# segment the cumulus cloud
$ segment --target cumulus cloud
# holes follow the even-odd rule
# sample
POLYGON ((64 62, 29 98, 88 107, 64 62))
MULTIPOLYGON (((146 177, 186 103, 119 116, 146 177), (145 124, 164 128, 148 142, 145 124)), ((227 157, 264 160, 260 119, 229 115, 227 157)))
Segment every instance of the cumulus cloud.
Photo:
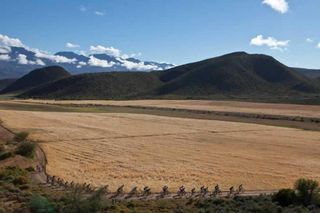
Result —
POLYGON ((78 48, 81 46, 77 44, 75 44, 68 42, 67 44, 66 42, 66 47, 69 48, 78 48))
POLYGON ((307 38, 306 41, 308 43, 313 43, 315 41, 313 39, 309 38, 307 38))
POLYGON ((36 59, 36 61, 32 61, 27 59, 27 56, 23 54, 19 54, 16 60, 17 60, 19 64, 25 65, 29 64, 30 65, 40 65, 42 66, 47 65, 40 59, 36 59))
POLYGON ((36 61, 35 61, 37 65, 45 66, 46 64, 40 59, 36 59, 36 61))
POLYGON ((287 1, 285 0, 263 0, 263 2, 262 3, 267 5, 269 6, 276 11, 283 14, 287 12, 288 12, 289 8, 289 5, 287 1))
POLYGON ((35 55, 36 57, 41 58, 47 59, 57 63, 74 63, 78 60, 74 58, 70 59, 63 56, 57 55, 52 55, 43 51, 37 50, 39 49, 34 49, 35 55))
POLYGON ((19 54, 17 58, 19 64, 29 64, 29 61, 27 60, 27 56, 23 54, 19 54))
POLYGON ((87 65, 87 63, 82 61, 81 62, 80 60, 79 65, 83 66, 87 65))
POLYGON ((115 48, 111 46, 112 47, 107 47, 100 45, 96 45, 98 46, 90 46, 90 51, 94 53, 103 53, 114 56, 115 57, 119 57, 121 56, 121 52, 120 50, 115 48))
MULTIPOLYGON (((28 61, 25 55, 23 54, 17 55, 19 56, 15 59, 21 64, 30 64, 45 65, 45 63, 40 59, 47 59, 57 63, 74 63, 78 60, 74 59, 69 59, 63 56, 58 56, 47 53, 47 52, 36 49, 31 48, 25 45, 17 38, 12 38, 6 35, 4 35, 0 34, 0 53, 5 54, 6 54, 12 51, 11 50, 10 46, 18 47, 22 47, 29 51, 33 52, 36 55, 34 56, 39 58, 34 61, 28 61)), ((6 59, 7 61, 7 56, 2 56, 2 60, 6 59)))
POLYGON ((79 68, 80 68, 87 65, 87 63, 82 61, 80 61, 76 67, 79 68))
POLYGON ((276 39, 272 37, 270 37, 264 38, 263 35, 259 35, 254 38, 252 38, 250 43, 251 45, 260 46, 267 46, 271 49, 278 50, 285 50, 288 46, 290 41, 288 40, 281 41, 276 39))
POLYGON ((116 62, 109 62, 105 60, 101 60, 97 58, 93 57, 95 56, 90 56, 89 59, 88 64, 92 66, 102 67, 104 68, 111 67, 116 64, 114 63, 116 62))
POLYGON ((10 56, 6 54, 2 54, 4 55, 0 55, 0 61, 9 61, 10 60, 10 56))
POLYGON ((11 52, 11 48, 7 46, 1 47, 0 45, 0 54, 7 54, 11 52))
POLYGON ((126 60, 126 59, 121 58, 117 58, 117 60, 121 62, 121 65, 130 70, 146 71, 149 70, 160 70, 161 68, 155 65, 150 64, 146 64, 143 62, 138 62, 138 63, 126 60))
POLYGON ((104 16, 106 14, 103 12, 99 11, 95 11, 94 14, 98 16, 104 16))
POLYGON ((11 46, 20 47, 24 47, 23 43, 18 39, 16 38, 11 38, 6 35, 4 35, 0 34, 0 46, 11 46))

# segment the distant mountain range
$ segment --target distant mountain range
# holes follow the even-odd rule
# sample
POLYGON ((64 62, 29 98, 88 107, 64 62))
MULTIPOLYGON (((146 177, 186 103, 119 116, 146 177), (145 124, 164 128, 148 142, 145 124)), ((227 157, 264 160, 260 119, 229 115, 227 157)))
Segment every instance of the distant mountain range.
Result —
POLYGON ((164 71, 142 72, 114 72, 81 74, 72 76, 67 73, 61 68, 55 67, 56 68, 49 67, 34 71, 18 80, 6 88, 1 92, 22 92, 18 97, 29 98, 54 99, 130 99, 153 98, 174 98, 183 99, 187 98, 200 99, 220 98, 229 99, 272 100, 284 102, 303 100, 302 102, 315 103, 320 103, 320 81, 316 78, 310 78, 301 74, 294 68, 288 67, 271 57, 266 55, 256 54, 248 54, 244 52, 237 52, 209 59, 172 68, 164 71), (37 80, 42 75, 48 76, 49 68, 53 74, 43 82, 37 80), (20 85, 29 85, 25 89, 20 85), (26 82, 32 83, 34 85, 26 84, 26 82))
POLYGON ((311 78, 320 78, 320 69, 313 69, 297 68, 292 68, 294 69, 302 74, 311 78))
POLYGON ((53 55, 47 53, 36 49, 21 47, 8 46, 6 47, 0 47, 0 79, 14 78, 18 78, 34 69, 46 66, 58 65, 66 69, 73 74, 116 71, 142 71, 163 70, 171 68, 174 66, 173 64, 148 61, 142 61, 138 59, 132 58, 115 57, 115 56, 104 54, 92 54, 87 56, 71 52, 58 52, 53 55))

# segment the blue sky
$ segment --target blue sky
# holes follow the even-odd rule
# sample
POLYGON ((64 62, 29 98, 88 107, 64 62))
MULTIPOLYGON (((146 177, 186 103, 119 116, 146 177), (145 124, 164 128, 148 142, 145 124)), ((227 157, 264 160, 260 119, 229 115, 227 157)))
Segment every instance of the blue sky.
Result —
POLYGON ((0 34, 19 39, 25 44, 31 47, 54 52, 62 50, 89 50, 91 46, 98 46, 111 47, 121 50, 122 54, 137 54, 139 58, 146 60, 164 61, 181 64, 204 59, 235 51, 246 51, 250 53, 262 53, 272 55, 287 65, 312 68, 320 68, 320 48, 316 48, 320 42, 320 0, 314 0, 158 0, 63 0, 1 0, 0 34), (65 43, 79 44, 79 48, 67 48, 65 43))

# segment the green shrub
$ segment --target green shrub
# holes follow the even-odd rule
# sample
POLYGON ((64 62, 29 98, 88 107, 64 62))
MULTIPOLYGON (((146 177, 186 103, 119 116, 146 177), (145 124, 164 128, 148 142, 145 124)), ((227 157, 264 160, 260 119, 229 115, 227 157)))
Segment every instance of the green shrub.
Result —
POLYGON ((76 190, 69 195, 64 201, 65 205, 63 212, 67 213, 71 213, 75 212, 80 213, 94 213, 102 211, 106 206, 106 204, 104 196, 105 190, 101 189, 99 190, 89 197, 84 196, 84 195, 81 190, 76 190))
POLYGON ((12 157, 15 155, 11 152, 4 152, 0 153, 0 160, 4 160, 8 158, 12 157))
POLYGON ((16 150, 16 154, 17 154, 27 157, 33 157, 35 149, 35 144, 30 142, 24 142, 20 144, 19 144, 16 150))
POLYGON ((34 167, 31 166, 24 169, 29 172, 34 172, 35 171, 34 167))
POLYGON ((312 202, 316 200, 317 198, 318 200, 319 192, 319 184, 317 181, 309 179, 300 179, 296 181, 295 185, 295 189, 297 192, 297 196, 299 203, 304 205, 307 206, 315 203, 312 202))
POLYGON ((17 177, 21 177, 21 176, 25 177, 27 173, 26 171, 20 168, 16 167, 8 167, 0 171, 0 180, 13 180, 17 177))
POLYGON ((26 177, 20 176, 18 177, 17 177, 11 182, 15 185, 23 185, 28 183, 28 179, 26 177))
POLYGON ((290 189, 281 189, 281 190, 272 196, 272 201, 275 202, 279 203, 279 205, 284 206, 288 206, 295 203, 297 199, 297 197, 294 190, 290 189))
POLYGON ((55 207, 53 203, 52 203, 46 198, 42 196, 33 196, 31 199, 30 204, 29 202, 29 207, 32 213, 54 213, 55 211, 55 207))
POLYGON ((14 137, 14 141, 19 142, 25 141, 29 135, 29 133, 27 132, 18 132, 20 133, 16 133, 14 137))

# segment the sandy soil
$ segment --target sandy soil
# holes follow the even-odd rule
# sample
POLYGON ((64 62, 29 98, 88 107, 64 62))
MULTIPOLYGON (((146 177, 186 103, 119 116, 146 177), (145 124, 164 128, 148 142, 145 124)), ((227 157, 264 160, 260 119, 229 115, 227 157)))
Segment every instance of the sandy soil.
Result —
POLYGON ((104 185, 109 184, 112 190, 124 183, 128 191, 134 184, 140 187, 147 185, 159 190, 161 186, 167 184, 171 187, 176 187, 183 184, 189 188, 194 186, 219 184, 224 188, 234 185, 242 184, 249 189, 274 189, 282 187, 291 187, 296 178, 305 177, 314 178, 320 181, 320 132, 242 123, 208 120, 187 119, 138 114, 96 113, 34 112, 0 110, 0 117, 4 122, 6 126, 19 131, 31 131, 31 139, 41 142, 41 146, 46 153, 48 161, 47 172, 70 181, 87 182, 97 185, 104 185))
POLYGON ((230 101, 222 101, 200 100, 145 100, 123 101, 106 101, 102 100, 65 101, 43 100, 24 100, 30 102, 43 103, 66 104, 86 104, 103 105, 126 106, 146 106, 150 107, 173 108, 183 109, 202 110, 225 112, 238 112, 247 113, 262 114, 275 115, 298 116, 305 117, 320 118, 320 105, 309 105, 287 104, 259 103, 248 102, 230 101))

